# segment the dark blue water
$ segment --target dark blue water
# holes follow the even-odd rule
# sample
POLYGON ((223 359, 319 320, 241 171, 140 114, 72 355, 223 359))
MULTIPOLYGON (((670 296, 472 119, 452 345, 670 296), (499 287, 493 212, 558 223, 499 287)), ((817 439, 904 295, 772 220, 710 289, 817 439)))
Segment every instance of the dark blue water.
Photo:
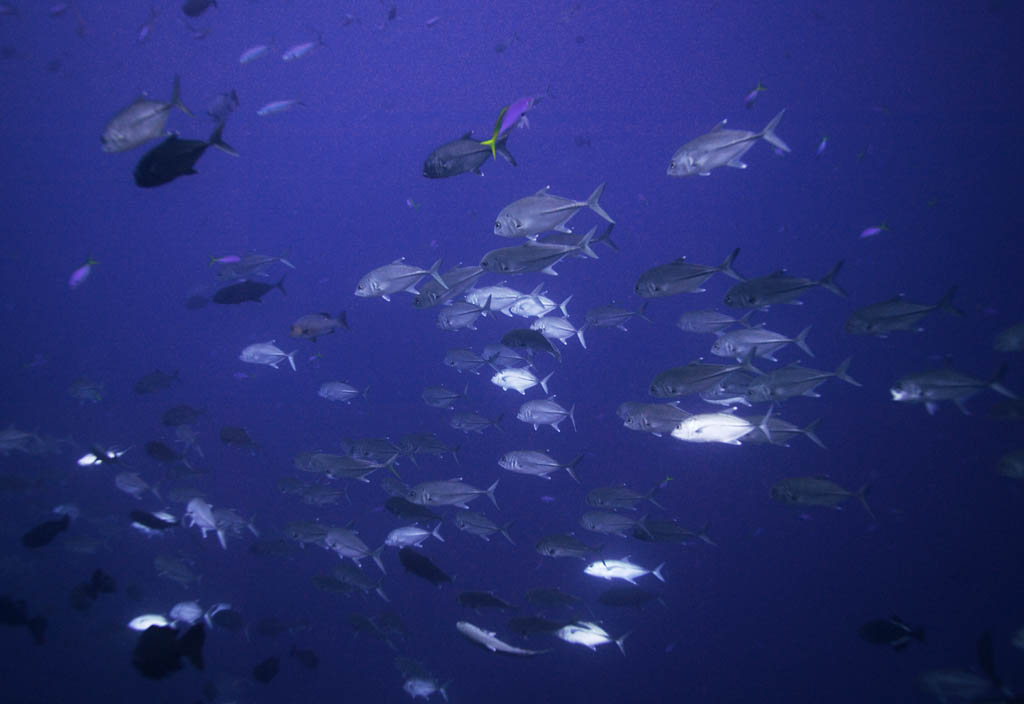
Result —
MULTIPOLYGON (((1022 319, 1019 194, 1022 13, 1020 3, 714 3, 398 3, 392 20, 381 3, 222 2, 185 27, 179 4, 163 2, 144 42, 138 39, 148 6, 82 4, 51 16, 45 4, 14 0, 0 16, 2 253, 4 344, 0 425, 73 442, 43 455, 13 450, 2 458, 2 589, 48 620, 45 644, 37 646, 22 626, 0 631, 6 701, 133 700, 192 702, 408 701, 395 656, 417 659, 456 702, 591 701, 925 702, 918 678, 937 668, 981 672, 974 643, 990 631, 999 674, 1009 688, 1024 687, 1020 653, 1010 641, 1021 625, 1020 484, 995 472, 999 456, 1021 445, 1021 425, 991 414, 1002 398, 987 389, 967 402, 969 416, 947 403, 932 417, 919 405, 893 403, 888 389, 900 376, 944 365, 986 380, 1007 362, 1006 387, 1024 392, 1019 354, 994 351, 994 334, 1022 319), (542 355, 536 365, 579 424, 534 430, 514 418, 523 397, 442 365, 446 350, 494 343, 524 319, 481 319, 475 331, 445 332, 404 293, 387 302, 352 295, 360 276, 391 261, 474 265, 490 249, 516 244, 489 234, 502 207, 549 184, 554 194, 583 199, 602 181, 619 251, 597 245, 598 260, 567 258, 549 275, 508 276, 507 284, 527 293, 539 283, 581 325, 586 309, 611 303, 637 308, 633 286, 641 272, 677 258, 714 265, 739 246, 735 269, 748 278, 780 269, 817 279, 841 259, 844 299, 820 288, 754 319, 791 336, 809 324, 815 368, 831 370, 849 354, 859 388, 830 379, 818 399, 796 398, 773 411, 802 426, 816 419, 826 451, 799 437, 789 447, 692 445, 625 429, 615 412, 622 401, 645 401, 654 375, 708 354, 711 337, 684 334, 673 324, 681 312, 718 306, 732 280, 713 276, 705 292, 651 300, 645 320, 587 332, 587 350, 571 339, 560 364, 542 355), (349 524, 373 548, 400 522, 384 510, 379 471, 333 506, 311 506, 277 489, 281 478, 316 479, 292 466, 300 451, 338 452, 341 438, 399 436, 427 431, 460 448, 457 457, 401 458, 395 469, 408 483, 459 476, 481 488, 500 478, 497 512, 484 498, 470 505, 509 528, 516 545, 461 533, 448 521, 422 550, 455 580, 439 589, 405 572, 389 547, 381 586, 392 601, 323 592, 310 579, 334 569, 339 558, 316 546, 271 558, 251 553, 254 535, 230 539, 227 550, 185 526, 151 539, 128 527, 133 508, 182 514, 181 486, 255 521, 263 539, 281 539, 292 521, 349 524), (223 131, 239 158, 209 149, 193 174, 148 191, 134 186, 131 170, 157 140, 121 154, 100 151, 103 125, 141 92, 166 101, 176 74, 193 118, 172 110, 167 127, 187 139, 207 139, 216 124, 204 112, 213 96, 235 88, 241 103, 223 131), (251 627, 270 616, 298 627, 272 638, 215 628, 206 633, 205 664, 152 683, 133 669, 130 618, 187 600, 231 603, 251 627), (489 590, 533 614, 523 597, 530 588, 556 586, 583 599, 584 606, 548 617, 599 621, 615 638, 629 631, 625 658, 610 644, 593 652, 548 636, 519 637, 501 612, 472 613, 455 602, 461 590, 489 590), (707 523, 717 546, 645 542, 589 533, 578 525, 587 490, 621 482, 644 491, 671 475, 650 515, 696 529, 707 523), (572 532, 612 556, 663 568, 667 583, 640 580, 664 602, 617 610, 596 601, 608 584, 582 574, 583 561, 543 559, 533 545, 548 533, 572 532), (727 117, 729 128, 758 130, 785 107, 778 133, 793 150, 784 156, 760 142, 743 158, 750 166, 680 179, 664 174, 674 150, 727 117), (476 174, 429 181, 420 173, 427 154, 470 130, 484 140, 503 105, 549 91, 507 143, 519 166, 491 160, 476 174), (931 304, 954 284, 963 318, 932 313, 922 331, 879 339, 846 335, 841 327, 852 309, 896 296, 931 304), (190 294, 209 296, 219 287, 211 255, 283 254, 296 268, 273 265, 266 281, 286 280, 261 303, 186 309, 190 294), (203 476, 180 479, 141 449, 153 439, 181 449, 160 416, 178 403, 195 406, 203 476), (874 521, 852 500, 840 510, 779 504, 768 493, 780 478, 824 475, 852 490, 869 483, 874 521), (549 482, 501 470, 496 459, 512 449, 541 449, 565 461, 584 451, 579 486, 560 471, 549 482), (465 436, 419 398, 424 385, 464 388, 457 409, 502 418, 501 429, 465 436), (926 640, 898 653, 858 638, 861 623, 894 615, 927 630, 926 640), (351 330, 312 341, 289 339, 290 324, 307 312, 346 310, 351 330), (501 657, 472 646, 454 627, 466 619, 519 646, 551 651, 530 659, 501 657), (29 551, 20 536, 68 503, 81 513, 49 546, 29 551), (296 356, 297 371, 243 364, 242 347, 271 339, 296 356), (68 594, 99 566, 119 585, 83 611, 72 608, 68 594), (389 644, 352 630, 351 616, 398 615, 407 632, 389 644), (94 443, 129 447, 125 468, 78 469, 74 461, 94 443), (156 574, 156 555, 183 557, 203 579, 187 589, 156 574), (318 385, 332 379, 370 388, 366 398, 340 405, 317 397, 318 385), (133 498, 113 485, 119 470, 136 471, 162 494, 133 498), (179 372, 181 383, 149 395, 136 394, 135 382, 156 369, 179 372), (217 439, 222 426, 243 426, 259 447, 249 453, 217 439), (104 384, 100 402, 80 402, 67 391, 81 377, 104 384), (291 63, 279 55, 318 32, 326 45, 291 63), (252 666, 276 654, 282 670, 269 684, 252 681, 252 666), (260 117, 256 108, 281 98, 302 100, 292 111, 260 117), (85 283, 72 290, 66 280, 89 256, 98 261, 85 283), (293 644, 320 655, 315 671, 288 656, 293 644), (239 66, 243 49, 273 42, 268 57, 239 66), (743 99, 760 81, 767 87, 748 110, 743 99), (862 240, 861 230, 884 223, 889 230, 862 240)), ((602 221, 585 209, 570 223, 579 234, 602 221)), ((715 409, 689 397, 680 405, 695 413, 715 409)), ((780 365, 803 356, 786 348, 780 365)))

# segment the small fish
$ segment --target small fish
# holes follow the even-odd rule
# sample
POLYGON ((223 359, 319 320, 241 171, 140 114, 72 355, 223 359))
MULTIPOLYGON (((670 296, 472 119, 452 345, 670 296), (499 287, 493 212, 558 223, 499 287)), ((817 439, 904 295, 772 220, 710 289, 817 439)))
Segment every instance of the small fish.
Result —
POLYGON ((219 94, 212 99, 207 108, 207 113, 215 122, 220 123, 226 120, 228 116, 238 108, 240 103, 236 90, 232 89, 231 91, 219 94))
POLYGON ((194 18, 199 16, 212 6, 217 7, 216 0, 185 0, 182 9, 183 12, 186 16, 194 18))
POLYGON ((271 48, 270 45, 260 44, 251 47, 243 51, 239 58, 239 64, 243 65, 262 58, 268 54, 271 48))
POLYGON ((304 42, 293 46, 286 50, 281 56, 282 60, 287 62, 302 58, 312 53, 315 48, 327 46, 322 40, 322 36, 318 31, 316 40, 304 42))
POLYGON ((68 280, 68 284, 71 289, 75 289, 84 283, 91 273, 93 265, 99 263, 90 256, 84 264, 73 271, 68 280))
POLYGON ((862 230, 859 236, 862 239, 872 237, 884 232, 889 231, 889 228, 884 220, 880 225, 868 227, 862 230))
POLYGON ((271 340, 263 343, 256 343, 248 346, 240 353, 239 358, 243 362, 266 365, 276 369, 283 360, 287 359, 293 371, 296 371, 294 356, 296 352, 286 353, 275 345, 275 340, 271 340))
POLYGON ((297 99, 284 99, 270 102, 259 108, 255 113, 259 116, 265 116, 288 111, 298 105, 305 106, 304 103, 297 99))
POLYGON ((739 169, 745 169, 748 165, 741 159, 758 140, 763 139, 784 152, 789 152, 790 148, 775 134, 775 130, 786 110, 782 110, 759 132, 726 129, 724 120, 709 132, 696 138, 685 144, 676 151, 671 160, 666 173, 670 176, 682 177, 694 174, 705 176, 709 175, 711 170, 723 166, 728 166, 739 169))
POLYGON ((823 154, 827 147, 829 139, 828 136, 822 136, 815 153, 816 158, 819 158, 823 154))
POLYGON ((237 255, 225 255, 220 257, 212 256, 210 257, 209 266, 212 266, 216 263, 236 263, 241 262, 241 257, 237 255))
POLYGON ((760 92, 762 92, 767 88, 758 80, 756 87, 745 96, 744 103, 745 108, 750 109, 754 106, 756 100, 760 92))
POLYGON ((166 103, 149 99, 144 96, 140 97, 119 111, 107 124, 101 137, 102 149, 106 152, 117 152, 129 150, 163 134, 168 118, 170 110, 175 107, 191 117, 191 112, 180 99, 180 78, 175 75, 171 99, 166 103))

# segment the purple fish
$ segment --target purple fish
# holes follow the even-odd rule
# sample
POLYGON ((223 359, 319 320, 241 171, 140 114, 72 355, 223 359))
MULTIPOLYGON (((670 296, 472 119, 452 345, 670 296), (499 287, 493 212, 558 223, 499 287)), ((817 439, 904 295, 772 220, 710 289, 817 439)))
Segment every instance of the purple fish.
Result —
POLYGON ((545 97, 547 97, 547 92, 543 95, 539 95, 520 98, 508 106, 502 115, 497 134, 498 138, 515 126, 529 127, 529 122, 525 115, 528 112, 545 97))
POLYGON ((83 284, 90 274, 92 266, 97 263, 95 260, 90 257, 87 262, 72 272, 68 280, 68 284, 71 289, 74 289, 83 284))
POLYGON ((860 233, 859 237, 863 239, 877 235, 884 231, 888 231, 889 229, 885 221, 880 225, 866 228, 860 233))
POLYGON ((759 93, 764 91, 766 89, 759 80, 756 86, 751 92, 747 94, 744 100, 745 107, 748 109, 752 108, 756 100, 759 93))
POLYGON ((816 158, 821 156, 825 150, 827 146, 828 142, 828 136, 823 136, 817 148, 816 153, 816 158))
POLYGON ((211 256, 209 264, 211 266, 215 263, 237 263, 241 261, 241 257, 237 255, 226 255, 218 257, 211 256))

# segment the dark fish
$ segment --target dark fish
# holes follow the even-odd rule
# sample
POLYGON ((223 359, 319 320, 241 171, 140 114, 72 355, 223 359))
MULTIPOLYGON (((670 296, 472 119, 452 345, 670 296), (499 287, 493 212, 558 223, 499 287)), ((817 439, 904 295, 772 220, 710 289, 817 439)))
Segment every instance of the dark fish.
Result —
POLYGON ((21 626, 27 627, 37 645, 42 645, 45 641, 45 634, 47 626, 47 620, 41 616, 29 617, 26 601, 5 595, 0 597, 0 624, 16 627, 21 626))
POLYGON ((240 104, 237 93, 234 89, 227 93, 223 93, 219 94, 212 99, 207 109, 207 114, 216 122, 223 123, 227 118, 240 104))
POLYGON ((244 621, 241 614, 234 609, 224 608, 216 611, 208 617, 211 624, 223 629, 235 632, 242 630, 244 626, 244 621))
POLYGON ((460 593, 457 597, 458 601, 462 606, 475 609, 485 608, 506 609, 516 609, 516 607, 488 592, 470 591, 460 593))
POLYGON ((145 443, 144 448, 147 455, 156 460, 162 462, 175 462, 182 457, 170 447, 163 442, 154 440, 145 443))
POLYGON ((502 337, 500 341, 502 345, 515 349, 527 350, 531 353, 538 352, 545 352, 552 355, 556 360, 561 361, 561 352, 545 337, 539 331, 523 328, 511 330, 502 337))
POLYGON ((561 628, 571 622, 567 621, 555 621, 539 616, 529 616, 525 617, 517 617, 513 618, 508 621, 508 627, 523 636, 527 636, 538 633, 553 633, 561 628))
POLYGON ((235 447, 246 448, 255 448, 256 444, 249 435, 244 428, 232 426, 223 426, 219 433, 220 440, 225 444, 235 447))
POLYGON ((136 393, 143 394, 150 393, 169 388, 176 382, 180 382, 179 374, 177 369, 173 374, 165 373, 158 369, 141 378, 136 382, 135 389, 136 393))
POLYGON ((255 302, 261 302, 261 297, 276 288, 281 290, 282 294, 286 294, 283 283, 285 277, 283 276, 276 284, 269 284, 251 281, 243 281, 219 289, 212 298, 212 302, 220 304, 238 304, 250 301, 255 302))
POLYGON ((887 619, 877 619, 862 624, 858 629, 858 635, 868 643, 891 646, 894 650, 900 650, 904 648, 914 639, 924 642, 924 628, 914 629, 897 617, 893 616, 887 619))
POLYGON ((132 510, 129 515, 133 522, 153 530, 165 530, 176 527, 178 524, 173 521, 167 521, 147 511, 136 510, 132 510))
POLYGON ((183 13, 189 17, 198 17, 211 6, 217 7, 216 0, 185 0, 182 9, 183 13))
POLYGON ((638 607, 658 598, 658 595, 636 586, 630 585, 622 585, 624 586, 610 588, 601 593, 598 597, 598 602, 606 606, 621 607, 638 607))
POLYGON ((427 507, 415 504, 403 497, 397 496, 388 497, 384 507, 395 516, 404 520, 421 521, 425 522, 436 520, 440 522, 441 518, 427 507))
POLYGON ((402 547, 399 552, 399 560, 406 571, 429 581, 437 587, 445 582, 451 582, 451 578, 439 568, 427 557, 409 547, 402 547))
POLYGON ((150 679, 161 679, 182 669, 181 657, 185 657, 198 669, 204 669, 202 650, 205 639, 205 630, 201 622, 194 625, 179 637, 177 630, 171 627, 151 626, 140 635, 133 653, 132 662, 142 675, 150 679))
POLYGON ((660 542, 685 544, 699 540, 713 546, 718 546, 707 534, 711 524, 706 524, 698 531, 691 530, 678 525, 674 521, 661 519, 646 520, 643 526, 638 525, 633 527, 631 534, 633 538, 650 542, 660 542))
POLYGON ((71 606, 77 610, 84 611, 88 609, 101 593, 113 593, 116 589, 116 581, 101 569, 96 569, 91 576, 90 581, 81 583, 72 589, 69 599, 71 606))
POLYGON ((106 593, 114 593, 116 590, 116 582, 113 577, 106 573, 101 569, 97 568, 90 577, 90 584, 97 594, 106 593))
POLYGON ((315 652, 309 649, 298 649, 293 644, 290 655, 298 660, 305 668, 313 669, 317 668, 319 663, 319 658, 315 652))
POLYGON ((537 588, 529 590, 525 595, 525 598, 528 602, 537 607, 542 609, 563 607, 573 608, 580 602, 580 598, 564 592, 556 588, 537 588))
MULTIPOLYGON (((445 178, 468 172, 472 172, 481 175, 480 166, 486 162, 492 153, 489 145, 471 138, 471 130, 458 139, 440 146, 429 155, 424 164, 423 175, 429 178, 445 178)), ((517 165, 515 160, 505 146, 507 135, 497 137, 494 147, 513 167, 517 165)))
POLYGON ((280 660, 278 656, 271 656, 253 667, 252 676, 254 680, 264 683, 269 683, 278 674, 280 667, 280 660))
POLYGON ((162 417, 162 424, 173 427, 193 424, 203 412, 193 408, 185 404, 181 404, 165 411, 162 417))
POLYGON ((193 168, 209 146, 214 146, 231 155, 238 156, 234 149, 222 140, 223 122, 212 133, 208 141, 179 139, 177 135, 172 135, 144 155, 137 164, 134 173, 135 182, 139 187, 150 188, 166 184, 181 176, 199 173, 193 168))
POLYGON ((37 548, 45 546, 52 542, 56 536, 67 529, 70 524, 70 515, 64 514, 61 518, 44 522, 36 526, 27 532, 22 536, 22 544, 28 548, 37 548))

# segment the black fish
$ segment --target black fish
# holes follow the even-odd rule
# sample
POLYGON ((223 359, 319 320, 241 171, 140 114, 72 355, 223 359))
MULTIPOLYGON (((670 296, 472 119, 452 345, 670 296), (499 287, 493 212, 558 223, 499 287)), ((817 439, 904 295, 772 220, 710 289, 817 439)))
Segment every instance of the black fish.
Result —
POLYGON ((173 374, 167 374, 158 369, 138 380, 135 386, 136 393, 142 394, 149 393, 168 388, 176 382, 180 382, 179 374, 177 369, 173 374))
POLYGON ((220 440, 225 444, 236 447, 249 448, 253 448, 257 445, 248 434, 244 428, 232 426, 223 426, 219 432, 220 440))
MULTIPOLYGON (((472 172, 481 175, 480 166, 490 158, 491 150, 489 146, 471 138, 472 132, 468 132, 460 138, 440 146, 429 155, 424 164, 423 175, 429 178, 445 178, 468 172, 472 172)), ((495 144, 496 152, 500 154, 513 166, 517 165, 515 160, 506 148, 507 135, 498 138, 495 144)))
POLYGON ((887 619, 879 619, 870 621, 860 626, 858 630, 859 636, 868 643, 891 646, 894 650, 900 650, 904 648, 914 639, 924 642, 924 628, 914 629, 897 617, 893 616, 887 619))
POLYGON ((427 507, 412 503, 403 497, 394 496, 387 499, 385 503, 385 508, 395 516, 404 520, 421 521, 441 520, 441 518, 427 507))
POLYGON ((162 417, 162 424, 173 427, 193 424, 203 412, 193 408, 185 404, 181 404, 165 411, 162 417))
POLYGON ((460 605, 470 608, 476 609, 483 608, 509 609, 516 609, 516 607, 488 592, 467 591, 459 593, 457 598, 460 605))
POLYGON ((36 526, 27 532, 22 536, 22 544, 28 548, 38 548, 48 545, 59 534, 67 529, 70 524, 70 515, 64 514, 61 518, 44 522, 36 526))
POLYGON ((29 630, 36 644, 41 646, 45 641, 45 633, 47 626, 47 621, 43 616, 28 617, 27 603, 23 600, 17 599, 5 595, 0 597, 0 624, 16 627, 25 625, 29 630))
POLYGON ((606 606, 623 607, 638 607, 658 598, 658 595, 636 586, 628 585, 610 588, 601 593, 598 597, 598 601, 606 606))
POLYGON ((188 16, 194 18, 199 16, 211 6, 217 7, 217 4, 215 0, 185 0, 182 9, 183 13, 188 16))
POLYGON ((252 676, 254 680, 265 683, 269 683, 278 673, 280 665, 280 659, 276 656, 271 656, 253 667, 252 676))
POLYGON ((181 459, 181 456, 170 447, 163 442, 154 440, 146 442, 144 447, 147 455, 156 460, 162 462, 173 462, 181 459))
POLYGON ((545 337, 538 331, 530 329, 512 329, 501 338, 501 344, 514 349, 526 350, 531 354, 538 351, 550 354, 561 363, 561 352, 545 337))
POLYGON ((134 181, 140 187, 147 188, 159 186, 170 182, 180 176, 196 174, 194 166, 209 146, 214 146, 234 156, 239 156, 221 137, 225 123, 221 123, 215 130, 208 141, 194 140, 182 140, 173 134, 160 144, 153 148, 140 159, 134 171, 134 181))
POLYGON ((90 577, 90 584, 95 594, 114 593, 116 590, 116 582, 113 577, 106 573, 101 569, 97 568, 90 577))
POLYGON ((69 598, 71 606, 77 610, 84 611, 88 609, 101 593, 113 593, 116 589, 116 584, 113 578, 102 570, 97 568, 93 573, 89 582, 83 582, 73 588, 69 598))
POLYGON ((319 658, 315 652, 308 649, 299 649, 293 645, 289 655, 296 658, 305 668, 313 669, 317 668, 319 663, 319 658))
POLYGON ((571 621, 555 621, 539 616, 529 616, 525 617, 517 617, 513 618, 508 621, 508 627, 524 637, 536 633, 553 633, 569 623, 571 621))
POLYGON ((130 512, 130 517, 133 522, 154 530, 166 530, 177 526, 177 522, 167 521, 149 512, 138 510, 134 510, 130 512))
POLYGON ((231 631, 240 631, 244 626, 244 621, 240 613, 232 609, 221 609, 216 611, 209 618, 212 623, 218 627, 231 631))
POLYGON ((451 578, 433 563, 430 559, 409 547, 402 547, 399 552, 399 560, 406 571, 429 581, 433 584, 438 586, 445 582, 451 582, 451 578))
POLYGON ((198 669, 203 670, 202 648, 205 640, 205 630, 201 622, 192 626, 179 639, 177 630, 171 627, 151 626, 140 635, 133 653, 132 662, 142 675, 150 679, 160 679, 182 669, 181 656, 185 657, 198 669))
POLYGON ((224 304, 238 304, 250 301, 255 302, 260 302, 263 295, 276 288, 281 290, 282 294, 286 294, 283 283, 285 277, 283 275, 277 284, 269 284, 251 281, 244 281, 227 286, 218 290, 211 299, 213 303, 224 304))

